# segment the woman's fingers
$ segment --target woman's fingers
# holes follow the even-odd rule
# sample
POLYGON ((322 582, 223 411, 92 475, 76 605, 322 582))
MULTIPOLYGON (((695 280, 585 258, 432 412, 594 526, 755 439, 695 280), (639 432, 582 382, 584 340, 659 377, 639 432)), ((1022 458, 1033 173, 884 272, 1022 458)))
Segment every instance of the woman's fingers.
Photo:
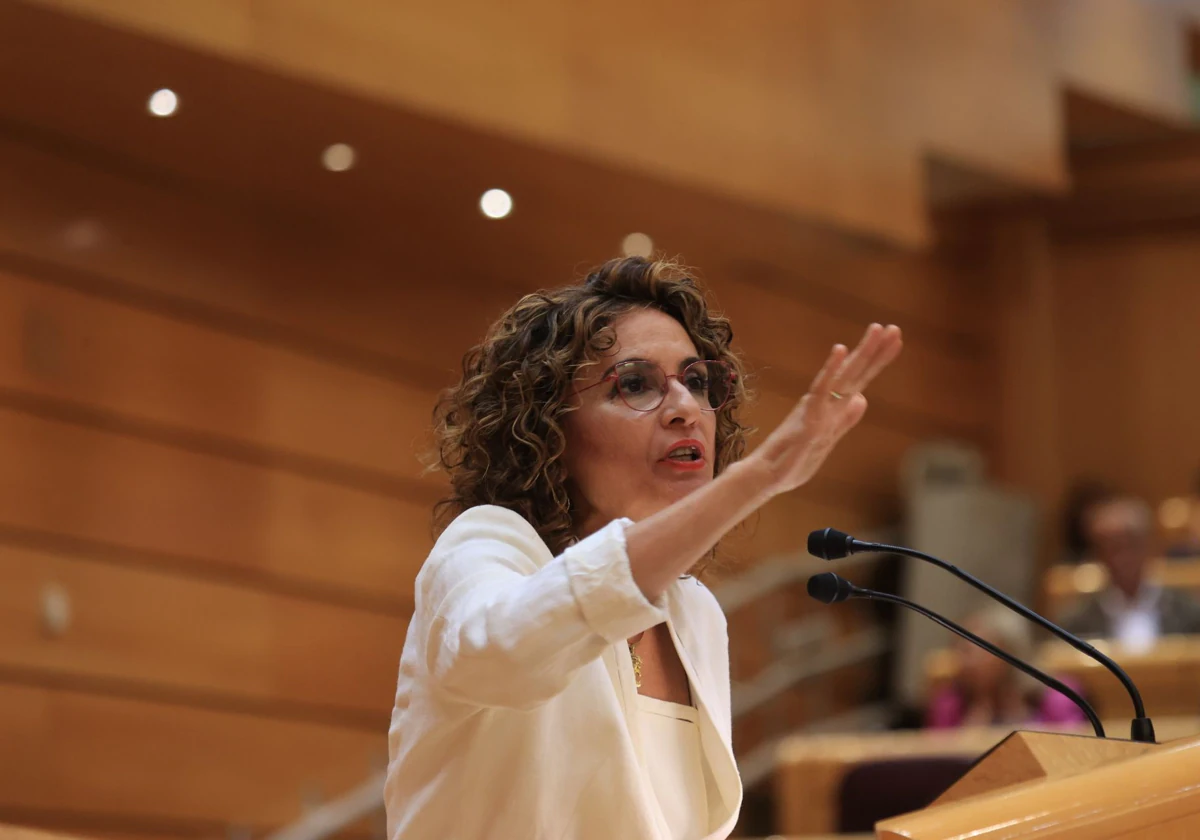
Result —
POLYGON ((889 325, 881 337, 880 347, 859 382, 858 391, 864 390, 877 375, 897 358, 903 347, 902 334, 899 326, 889 325))
POLYGON ((858 348, 847 360, 837 379, 839 391, 843 390, 848 393, 858 393, 864 391, 869 383, 895 358, 901 348, 900 329, 892 324, 885 328, 878 324, 872 324, 867 330, 858 348))
POLYGON ((848 350, 844 345, 837 344, 832 349, 825 363, 810 386, 809 393, 817 397, 825 397, 832 388, 832 384, 837 373, 843 366, 848 350))
POLYGON ((854 351, 848 355, 837 374, 835 390, 842 392, 853 393, 858 390, 855 386, 859 378, 871 362, 875 354, 884 330, 880 324, 872 323, 865 331, 854 351))
POLYGON ((893 325, 885 327, 875 322, 867 328, 855 349, 851 352, 842 344, 835 345, 822 368, 813 381, 809 391, 815 398, 822 401, 830 397, 831 391, 849 399, 862 392, 871 381, 889 364, 896 358, 902 346, 900 329, 893 325))

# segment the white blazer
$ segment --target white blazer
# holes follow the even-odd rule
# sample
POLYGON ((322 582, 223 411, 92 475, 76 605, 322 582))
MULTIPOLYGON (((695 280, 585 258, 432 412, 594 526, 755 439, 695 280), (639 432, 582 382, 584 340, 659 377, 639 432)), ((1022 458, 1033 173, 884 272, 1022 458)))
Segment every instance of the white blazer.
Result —
POLYGON ((463 513, 443 532, 415 581, 415 609, 401 657, 397 695, 389 733, 389 762, 385 794, 389 840, 614 840, 670 840, 641 761, 634 676, 626 639, 665 621, 691 683, 698 712, 706 779, 709 783, 709 838, 727 838, 737 819, 743 791, 732 751, 728 639, 724 614, 708 589, 691 577, 676 581, 657 606, 646 599, 633 581, 624 542, 627 519, 617 520, 555 557, 524 517, 498 506, 479 506, 463 513))

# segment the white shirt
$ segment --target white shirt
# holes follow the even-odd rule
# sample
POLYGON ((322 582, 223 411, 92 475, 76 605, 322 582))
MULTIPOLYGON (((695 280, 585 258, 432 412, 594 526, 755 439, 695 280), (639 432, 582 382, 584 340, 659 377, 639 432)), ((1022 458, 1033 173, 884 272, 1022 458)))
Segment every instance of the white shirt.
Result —
POLYGON ((389 738, 390 759, 385 791, 389 840, 429 840, 433 838, 519 840, 671 840, 659 798, 647 781, 647 765, 627 639, 665 621, 693 689, 704 774, 711 780, 712 795, 706 797, 705 838, 726 838, 736 822, 743 792, 732 752, 728 640, 724 616, 710 591, 693 578, 676 580, 657 605, 646 600, 632 579, 623 534, 630 520, 618 520, 554 557, 530 524, 517 514, 494 505, 464 511, 442 534, 416 580, 413 618, 405 641, 389 738))
POLYGON ((708 834, 708 790, 696 708, 640 695, 637 699, 638 717, 644 744, 645 771, 663 817, 663 833, 673 840, 698 840, 708 834))
POLYGON ((1127 599, 1121 591, 1111 586, 1102 591, 1098 599, 1099 605, 1108 617, 1114 640, 1129 652, 1142 653, 1151 650, 1159 637, 1161 626, 1158 604, 1161 593, 1160 587, 1143 584, 1134 600, 1127 599))

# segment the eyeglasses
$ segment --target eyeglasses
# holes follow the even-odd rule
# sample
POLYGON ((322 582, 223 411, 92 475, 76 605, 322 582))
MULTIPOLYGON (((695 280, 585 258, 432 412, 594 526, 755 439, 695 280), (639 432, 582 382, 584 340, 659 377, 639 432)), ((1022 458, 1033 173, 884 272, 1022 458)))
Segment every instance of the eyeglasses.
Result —
POLYGON ((702 360, 691 363, 678 374, 666 374, 659 365, 652 362, 637 360, 618 362, 609 374, 596 383, 580 389, 579 393, 615 380, 618 395, 629 408, 641 412, 653 411, 661 405, 667 394, 670 379, 676 378, 686 387, 704 411, 716 411, 726 404, 735 390, 736 372, 726 362, 702 360))

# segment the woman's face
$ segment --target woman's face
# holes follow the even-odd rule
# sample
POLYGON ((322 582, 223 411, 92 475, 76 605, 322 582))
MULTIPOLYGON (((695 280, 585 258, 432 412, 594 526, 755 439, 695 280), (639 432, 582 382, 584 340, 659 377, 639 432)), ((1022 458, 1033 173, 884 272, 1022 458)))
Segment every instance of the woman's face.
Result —
POLYGON ((577 528, 583 536, 619 517, 628 517, 636 521, 650 516, 713 479, 716 412, 702 410, 699 402, 677 377, 669 379, 667 393, 660 406, 650 411, 638 411, 628 407, 616 391, 616 382, 601 382, 618 362, 638 359, 655 363, 667 374, 678 374, 699 355, 682 324, 659 310, 639 308, 617 319, 614 323, 615 343, 593 364, 584 366, 575 379, 577 409, 565 415, 566 450, 564 456, 577 528), (681 444, 697 446, 701 455, 696 461, 669 457, 681 444))

